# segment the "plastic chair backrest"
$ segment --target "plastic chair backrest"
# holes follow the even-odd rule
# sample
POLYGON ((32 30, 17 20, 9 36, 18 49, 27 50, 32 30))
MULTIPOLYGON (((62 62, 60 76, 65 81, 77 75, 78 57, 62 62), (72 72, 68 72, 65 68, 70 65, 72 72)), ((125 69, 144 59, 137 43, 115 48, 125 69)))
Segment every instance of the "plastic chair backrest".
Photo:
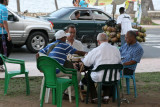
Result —
POLYGON ((0 55, 0 56, 2 59, 4 63, 5 71, 5 73, 8 73, 7 69, 6 62, 18 64, 22 65, 19 67, 21 67, 20 70, 20 74, 23 73, 25 73, 25 65, 23 60, 15 59, 11 59, 1 54, 0 55))
POLYGON ((102 82, 106 82, 105 80, 107 75, 107 72, 111 72, 109 74, 109 80, 107 82, 112 82, 112 79, 113 71, 115 71, 114 76, 114 81, 118 80, 117 79, 117 73, 119 72, 120 74, 120 72, 123 68, 124 67, 120 64, 102 64, 104 65, 99 65, 95 71, 99 71, 104 70, 104 73, 103 77, 102 82))
POLYGON ((38 58, 37 61, 37 68, 44 73, 45 78, 45 82, 46 86, 51 87, 57 86, 56 85, 56 80, 57 82, 56 78, 57 80, 56 73, 56 68, 57 68, 61 71, 65 69, 55 60, 54 59, 47 56, 42 56, 38 58))

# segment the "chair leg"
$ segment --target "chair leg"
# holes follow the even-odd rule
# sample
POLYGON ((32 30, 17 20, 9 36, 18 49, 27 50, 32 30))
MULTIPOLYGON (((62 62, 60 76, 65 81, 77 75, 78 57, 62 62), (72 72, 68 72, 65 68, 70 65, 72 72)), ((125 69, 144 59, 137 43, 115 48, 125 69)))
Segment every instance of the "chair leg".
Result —
POLYGON ((98 83, 98 107, 101 107, 101 93, 102 87, 102 83, 98 83))
POLYGON ((135 98, 137 98, 136 86, 136 82, 134 77, 133 80, 134 90, 135 98))
POLYGON ((4 95, 8 94, 7 93, 9 82, 10 79, 7 75, 5 78, 5 82, 4 86, 5 84, 4 88, 5 86, 4 91, 4 95))
POLYGON ((120 107, 120 95, 119 84, 117 82, 116 86, 117 85, 116 87, 117 91, 117 97, 118 107, 120 107))
POLYGON ((71 94, 71 86, 69 86, 68 89, 69 98, 69 102, 72 103, 71 94))
POLYGON ((45 94, 46 88, 47 87, 43 86, 42 99, 41 97, 40 107, 43 107, 44 98, 45 94))
POLYGON ((88 81, 87 85, 87 89, 86 98, 86 104, 88 104, 89 92, 90 86, 88 81))
MULTIPOLYGON (((55 105, 57 104, 56 99, 56 94, 57 96, 56 91, 56 89, 52 89, 52 104, 55 105)), ((49 100, 49 95, 48 98, 49 100)))
POLYGON ((127 94, 130 94, 130 79, 128 78, 126 78, 126 84, 127 94))
POLYGON ((30 95, 30 89, 28 76, 28 72, 26 73, 25 73, 26 85, 26 94, 29 95, 30 95))
POLYGON ((57 91, 57 98, 56 96, 57 100, 57 107, 62 107, 62 100, 63 92, 61 87, 59 90, 59 88, 55 91, 57 91))
POLYGON ((45 99, 45 103, 48 103, 49 101, 50 89, 51 88, 46 88, 45 99))
POLYGON ((79 93, 78 86, 78 82, 76 82, 74 86, 75 91, 76 103, 76 107, 80 106, 79 105, 79 93))
POLYGON ((44 84, 44 77, 43 77, 41 85, 40 96, 40 101, 42 97, 43 88, 44 84))
POLYGON ((117 92, 116 91, 116 86, 115 84, 113 88, 114 92, 113 90, 113 95, 112 102, 116 102, 115 101, 116 97, 115 99, 116 95, 117 92))

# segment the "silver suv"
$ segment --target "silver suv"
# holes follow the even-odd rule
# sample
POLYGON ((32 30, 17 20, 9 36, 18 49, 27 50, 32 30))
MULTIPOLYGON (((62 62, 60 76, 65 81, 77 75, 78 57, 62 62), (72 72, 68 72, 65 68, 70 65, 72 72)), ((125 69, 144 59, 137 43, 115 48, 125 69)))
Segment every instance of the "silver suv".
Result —
POLYGON ((41 49, 45 47, 48 43, 50 41, 55 38, 54 37, 55 31, 53 29, 52 23, 49 22, 41 19, 29 17, 24 16, 16 14, 16 13, 9 9, 8 10, 8 22, 11 38, 12 36, 12 41, 15 47, 20 47, 24 45, 26 45, 29 51, 34 53, 39 51, 41 49))

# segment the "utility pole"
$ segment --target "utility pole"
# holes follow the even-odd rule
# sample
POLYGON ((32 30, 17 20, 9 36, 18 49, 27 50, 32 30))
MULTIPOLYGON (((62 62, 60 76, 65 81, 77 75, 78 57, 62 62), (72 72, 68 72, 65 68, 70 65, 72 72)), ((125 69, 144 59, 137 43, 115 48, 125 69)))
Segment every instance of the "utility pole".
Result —
POLYGON ((55 0, 56 11, 57 9, 58 11, 58 7, 57 0, 55 0))
POLYGON ((21 1, 17 0, 17 11, 20 12, 20 2, 21 1))

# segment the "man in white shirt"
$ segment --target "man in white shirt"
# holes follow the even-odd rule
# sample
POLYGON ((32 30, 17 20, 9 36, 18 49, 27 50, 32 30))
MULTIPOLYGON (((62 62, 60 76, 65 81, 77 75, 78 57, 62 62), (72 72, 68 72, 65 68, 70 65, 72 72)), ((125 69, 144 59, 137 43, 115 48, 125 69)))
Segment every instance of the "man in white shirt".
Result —
POLYGON ((125 38, 126 33, 131 30, 132 30, 131 18, 130 15, 126 14, 124 10, 126 9, 123 7, 122 6, 119 10, 120 14, 120 17, 119 15, 117 19, 117 23, 121 28, 121 46, 126 43, 125 38))
POLYGON ((84 48, 82 43, 81 42, 81 41, 75 39, 76 33, 76 29, 74 25, 69 25, 69 27, 68 25, 66 30, 67 32, 65 33, 70 33, 70 36, 67 37, 67 39, 66 43, 70 44, 73 48, 78 49, 76 50, 84 51, 84 48))
MULTIPOLYGON (((117 64, 121 62, 120 52, 119 51, 117 47, 113 46, 108 43, 108 36, 104 33, 99 33, 97 37, 97 41, 99 46, 96 48, 95 48, 87 54, 83 60, 84 65, 88 67, 92 65, 93 65, 93 70, 95 70, 99 65, 104 64, 117 64)), ((91 72, 91 76, 90 74, 92 80, 94 81, 91 87, 90 88, 92 89, 88 89, 91 91, 91 97, 93 100, 97 97, 96 90, 94 85, 94 82, 95 82, 99 82, 102 81, 103 76, 104 72, 105 71, 100 71, 98 72, 91 72)), ((105 96, 109 96, 110 92, 109 94, 110 89, 108 87, 106 88, 104 87, 103 89, 105 90, 104 93, 105 98, 108 98, 105 96)), ((118 79, 120 79, 120 74, 117 74, 118 79)), ((108 80, 108 78, 105 79, 108 80)))

